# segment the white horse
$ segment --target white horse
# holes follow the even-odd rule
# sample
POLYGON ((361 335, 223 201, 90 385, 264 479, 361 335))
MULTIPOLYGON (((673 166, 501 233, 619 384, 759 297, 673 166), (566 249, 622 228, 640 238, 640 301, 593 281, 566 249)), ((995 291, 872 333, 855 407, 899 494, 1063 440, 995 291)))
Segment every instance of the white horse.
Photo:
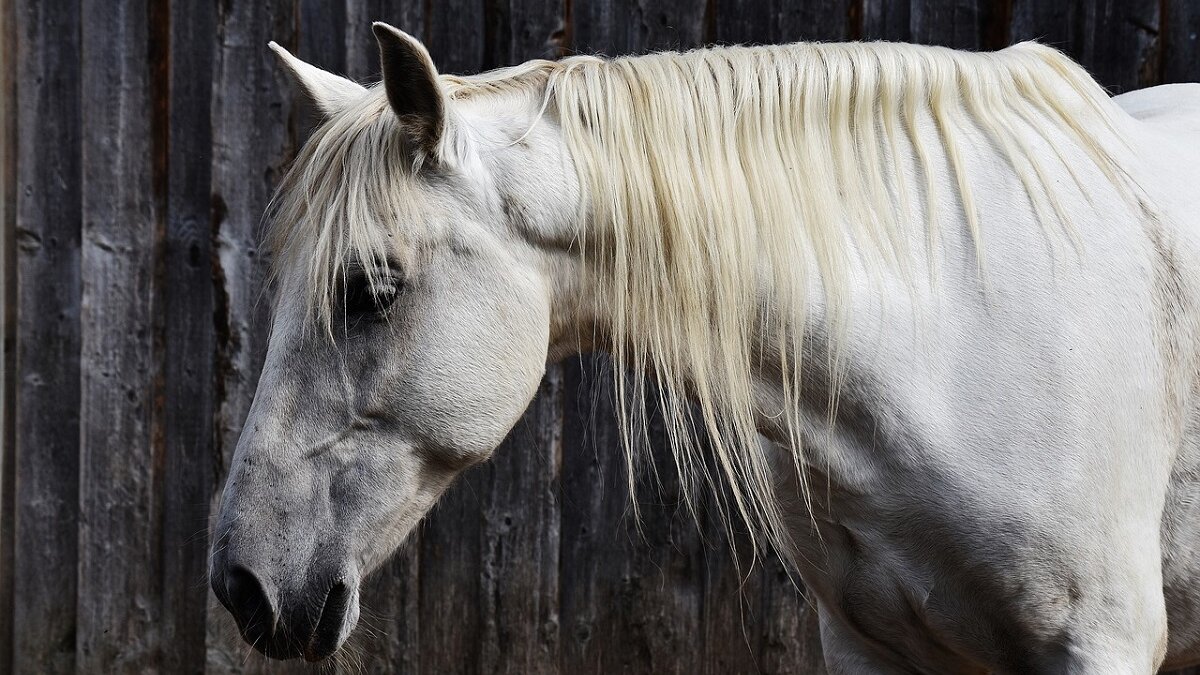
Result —
POLYGON ((656 388, 627 384, 619 391, 629 457, 640 451, 645 407, 661 409, 672 435, 667 448, 689 488, 722 483, 727 517, 750 523, 761 547, 787 557, 817 599, 825 657, 833 672, 1147 672, 1200 659, 1200 86, 1161 87, 1109 99, 1081 69, 1053 49, 1026 43, 990 55, 894 44, 812 44, 538 62, 467 78, 438 75, 423 45, 395 28, 376 23, 384 81, 369 90, 272 48, 325 116, 284 183, 271 216, 278 298, 264 370, 230 473, 215 531, 211 583, 249 641, 269 656, 320 659, 338 650, 357 622, 359 581, 395 550, 460 471, 489 457, 533 397, 546 364, 583 350, 606 349, 627 372, 655 378, 656 388))

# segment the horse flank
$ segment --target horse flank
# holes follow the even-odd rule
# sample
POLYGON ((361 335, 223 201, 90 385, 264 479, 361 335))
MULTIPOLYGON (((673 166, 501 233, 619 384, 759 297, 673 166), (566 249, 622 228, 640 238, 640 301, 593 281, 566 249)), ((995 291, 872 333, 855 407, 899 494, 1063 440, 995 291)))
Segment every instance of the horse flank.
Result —
MULTIPOLYGON (((721 515, 743 519, 758 542, 786 551, 792 547, 776 499, 774 473, 757 439, 752 380, 765 343, 778 345, 786 399, 778 414, 791 438, 796 469, 801 467, 800 389, 810 280, 815 274, 823 289, 833 393, 842 369, 840 347, 846 328, 851 257, 865 258, 911 273, 906 228, 924 227, 931 260, 939 241, 935 149, 948 160, 965 220, 978 247, 980 231, 960 134, 968 123, 984 133, 1013 167, 1044 227, 1072 227, 1046 176, 1049 165, 1064 166, 1064 141, 1079 145, 1115 185, 1127 184, 1109 150, 1097 139, 1114 136, 1105 93, 1081 68, 1055 50, 1031 42, 985 54, 889 43, 801 44, 766 47, 732 47, 609 59, 582 57, 528 63, 471 77, 441 76, 449 99, 528 93, 560 127, 583 186, 578 243, 592 288, 610 303, 606 330, 615 364, 635 378, 616 377, 619 412, 630 482, 646 439, 648 408, 659 408, 689 505, 696 487, 726 485, 721 515), (922 115, 935 122, 941 147, 929 148, 916 130, 922 115), (904 146, 911 149, 920 170, 911 175, 897 162, 904 146), (923 196, 924 222, 913 222, 913 194, 923 196), (1054 161, 1031 152, 1033 142, 1052 148, 1054 161), (643 377, 652 372, 657 387, 646 387, 643 377)), ((324 124, 304 147, 276 196, 268 238, 278 270, 301 266, 308 286, 307 308, 314 324, 332 327, 339 280, 349 260, 362 261, 373 284, 391 237, 405 237, 404 223, 421 222, 421 174, 470 160, 470 140, 452 116, 434 163, 405 139, 379 85, 360 101, 324 124)))

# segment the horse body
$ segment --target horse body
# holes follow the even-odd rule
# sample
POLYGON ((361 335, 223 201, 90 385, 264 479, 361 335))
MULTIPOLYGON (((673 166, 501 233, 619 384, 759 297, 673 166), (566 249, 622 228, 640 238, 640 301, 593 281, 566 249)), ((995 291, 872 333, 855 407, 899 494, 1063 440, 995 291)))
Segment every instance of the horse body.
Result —
MULTIPOLYGON (((944 271, 937 293, 909 295, 898 283, 883 301, 875 285, 863 285, 875 300, 854 321, 848 379, 833 428, 820 408, 812 417, 814 509, 793 501, 803 578, 819 599, 823 645, 831 668, 846 672, 1122 671, 1147 672, 1162 663, 1181 666, 1197 660, 1197 518, 1196 339, 1200 260, 1194 186, 1200 178, 1200 135, 1172 127, 1200 122, 1200 106, 1176 106, 1169 119, 1128 120, 1124 131, 1134 152, 1127 166, 1168 210, 1160 220, 1133 211, 1114 191, 1070 207, 1086 232, 1081 255, 1055 259, 1032 212, 1008 201, 1019 189, 985 141, 976 146, 998 172, 978 184, 997 199, 982 201, 987 290, 980 288, 970 240, 938 261, 944 271), (1127 326, 1152 326, 1158 329, 1130 333, 1127 326)), ((1115 102, 1179 101, 1178 93, 1148 91, 1115 102)))
MULTIPOLYGON (((1046 129, 1025 139, 1032 153, 1058 159, 1037 167, 1039 182, 1060 196, 1052 210, 1030 193, 1029 174, 985 129, 963 123, 952 145, 938 113, 914 107, 911 134, 890 140, 876 159, 890 172, 915 178, 888 188, 900 221, 937 224, 937 242, 921 227, 896 229, 907 264, 881 265, 866 236, 849 240, 842 277, 824 273, 822 240, 794 252, 807 279, 786 289, 777 284, 780 259, 762 260, 747 273, 762 282, 729 295, 750 304, 752 357, 745 359, 753 427, 780 447, 768 488, 787 533, 770 541, 794 564, 817 601, 827 662, 833 672, 1145 671, 1200 661, 1200 221, 1200 94, 1195 86, 1147 90, 1104 102, 1112 128, 1092 127, 1129 181, 1123 185, 1046 110, 1030 111, 1022 124, 1046 129), (775 307, 785 297, 805 307, 803 344, 779 330, 775 307), (974 199, 955 192, 967 164, 974 199), (807 354, 800 385, 795 371, 797 345, 807 354), (1047 213, 1067 215, 1068 223, 1047 223, 1047 213)), ((341 646, 357 615, 357 582, 395 548, 460 470, 487 457, 533 395, 544 363, 593 348, 624 349, 619 327, 641 326, 662 344, 674 344, 610 282, 598 283, 586 260, 613 254, 614 247, 595 246, 588 229, 607 200, 637 206, 637 195, 596 194, 607 182, 576 168, 592 160, 574 135, 606 128, 581 105, 578 125, 547 106, 556 66, 538 64, 473 80, 437 79, 419 43, 379 26, 387 98, 290 59, 288 66, 331 119, 299 161, 303 173, 281 242, 280 295, 268 358, 226 492, 214 550, 213 587, 251 642, 271 655, 321 658, 341 646), (398 229, 344 223, 310 205, 333 201, 353 217, 341 184, 383 200, 398 229), (338 135, 373 144, 359 174, 338 174, 353 162, 334 141, 338 135), (316 304, 343 308, 342 325, 313 331, 312 294, 316 304), (404 204, 379 195, 410 192, 404 204), (267 542, 283 536, 287 555, 267 542), (383 182, 367 172, 398 172, 383 182), (504 86, 524 77, 536 87, 504 86)), ((697 242, 684 237, 629 253, 667 266, 697 242)), ((649 164, 644 181, 676 192, 646 201, 648 218, 688 190, 661 184, 663 167, 649 164)), ((730 476, 752 486, 760 464, 718 453, 730 476)), ((629 96, 635 109, 671 118, 633 85, 605 96, 629 96)), ((669 378, 680 359, 640 360, 636 351, 628 362, 669 378)), ((739 503, 741 516, 770 530, 773 514, 739 503)), ((686 383, 703 401, 706 378, 686 383)), ((663 291, 661 303, 688 301, 663 291)), ((714 316, 714 330, 736 330, 714 316)))

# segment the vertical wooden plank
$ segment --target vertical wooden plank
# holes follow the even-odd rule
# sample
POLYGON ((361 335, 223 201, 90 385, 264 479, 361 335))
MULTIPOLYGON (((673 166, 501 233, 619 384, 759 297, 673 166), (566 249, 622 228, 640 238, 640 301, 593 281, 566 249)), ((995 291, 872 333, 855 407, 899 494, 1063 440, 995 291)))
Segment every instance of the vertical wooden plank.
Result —
POLYGON ((481 611, 482 589, 481 550, 483 533, 484 493, 490 482, 491 464, 483 464, 466 471, 447 492, 424 523, 420 536, 419 615, 419 672, 471 673, 479 671, 482 651, 479 637, 482 627, 481 611))
MULTIPOLYGON (((387 21, 382 10, 382 0, 346 0, 346 23, 344 33, 346 60, 346 76, 361 82, 377 79, 379 58, 375 40, 371 30, 371 22, 380 20, 387 21)), ((409 31, 403 26, 393 23, 403 30, 409 31)))
POLYGON ((531 59, 553 59, 562 56, 564 50, 562 30, 565 24, 566 3, 544 2, 540 0, 488 0, 485 29, 485 68, 489 69, 504 66, 518 64, 531 59))
POLYGON ((123 0, 118 3, 82 2, 82 115, 87 121, 82 134, 82 329, 80 437, 81 444, 77 668, 84 672, 118 669, 139 670, 155 666, 160 606, 156 591, 160 574, 159 546, 161 443, 153 443, 156 370, 152 297, 159 214, 153 199, 154 172, 151 142, 151 74, 148 67, 148 7, 144 0, 123 0))
MULTIPOLYGON (((752 565, 754 557, 743 527, 735 524, 735 535, 731 543, 725 524, 716 508, 716 495, 706 495, 702 512, 708 547, 702 551, 703 594, 703 613, 699 649, 703 654, 701 662, 706 672, 715 675, 732 672, 758 672, 761 634, 765 627, 762 622, 762 599, 764 595, 776 596, 794 593, 792 589, 765 586, 761 571, 752 565)), ((713 464, 708 471, 720 470, 713 464)))
POLYGON ((563 438, 560 605, 562 638, 561 673, 648 671, 646 645, 622 634, 622 607, 619 601, 622 586, 630 583, 627 539, 629 534, 624 517, 629 499, 618 449, 619 438, 614 420, 611 373, 605 378, 604 369, 610 362, 600 356, 568 360, 564 369, 565 412, 563 438))
POLYGON ((481 669, 486 672, 524 674, 556 672, 559 654, 559 537, 560 515, 556 496, 561 462, 562 381, 560 368, 550 369, 533 404, 493 457, 484 509, 481 575, 481 669))
MULTIPOLYGON (((563 434, 561 606, 562 636, 562 672, 629 672, 694 673, 702 670, 701 616, 704 591, 701 544, 695 521, 683 506, 678 478, 666 453, 658 453, 643 468, 636 494, 642 517, 640 525, 630 515, 626 469, 615 419, 612 362, 602 355, 568 361, 565 370, 565 417, 563 434), (648 476, 657 470, 659 482, 648 476)), ((651 442, 656 446, 664 442, 661 424, 653 421, 651 442)))
POLYGON ((716 4, 715 37, 718 42, 729 44, 777 44, 800 41, 839 41, 853 38, 857 29, 857 11, 861 10, 861 0, 811 0, 804 2, 791 2, 787 0, 723 0, 716 4))
POLYGON ((80 203, 80 58, 78 37, 81 29, 78 3, 64 0, 23 0, 16 4, 18 42, 17 65, 17 201, 16 224, 17 257, 16 452, 14 587, 14 661, 25 672, 66 673, 75 671, 75 644, 79 497, 80 203))
POLYGON ((1161 79, 1160 0, 1113 0, 1083 1, 1062 4, 1041 2, 1037 0, 1013 0, 1012 36, 1014 40, 1039 39, 1066 52, 1081 63, 1104 85, 1116 93, 1155 84, 1161 79))
POLYGON ((911 0, 862 0, 862 38, 869 40, 912 41, 911 21, 911 0))
POLYGON ((761 640, 758 663, 759 671, 765 675, 796 673, 820 675, 826 672, 820 640, 818 615, 814 605, 793 584, 788 571, 776 556, 763 561, 761 569, 763 592, 757 632, 761 640))
MULTIPOLYGON (((277 183, 294 154, 294 138, 290 122, 292 87, 266 45, 272 39, 294 50, 296 18, 293 0, 229 0, 218 3, 212 101, 212 256, 215 281, 214 313, 217 344, 215 462, 221 469, 219 479, 222 483, 255 390, 267 342, 270 299, 266 289, 267 263, 259 248, 261 218, 277 183)), ((255 672, 267 668, 265 659, 238 638, 231 618, 209 593, 208 671, 216 673, 255 672)), ((301 669, 290 661, 287 667, 269 667, 272 672, 301 669)))
POLYGON ((955 48, 977 50, 982 47, 983 29, 983 0, 914 0, 910 6, 910 41, 926 44, 936 44, 955 48))
POLYGON ((1200 82, 1200 3, 1193 0, 1166 0, 1162 6, 1164 14, 1162 18, 1163 41, 1162 50, 1162 81, 1166 83, 1189 82, 1200 82))
POLYGON ((215 350, 211 210, 213 52, 216 35, 216 6, 210 3, 175 2, 169 7, 169 77, 166 225, 162 266, 163 366, 163 419, 165 455, 163 538, 163 595, 162 640, 170 647, 164 650, 163 672, 203 674, 206 656, 208 512, 219 469, 213 455, 215 350))
POLYGON ((344 660, 339 658, 338 672, 354 675, 364 672, 382 675, 394 673, 421 673, 420 627, 419 614, 421 610, 420 601, 419 571, 421 545, 419 532, 413 534, 398 553, 365 581, 360 596, 361 609, 360 624, 348 642, 347 649, 348 655, 344 660))
POLYGON ((314 64, 319 64, 322 69, 339 74, 345 73, 347 61, 346 38, 348 9, 354 0, 343 0, 339 2, 327 2, 319 0, 298 0, 298 48, 296 54, 302 59, 314 64))
POLYGON ((673 49, 686 49, 699 46, 705 41, 708 0, 678 0, 650 3, 633 0, 610 0, 602 2, 573 2, 573 49, 579 53, 598 53, 610 56, 673 49))
POLYGON ((472 74, 485 69, 485 22, 486 12, 484 0, 442 0, 425 5, 424 41, 441 73, 472 74))
POLYGON ((989 39, 989 31, 994 32, 993 24, 1007 24, 1007 0, 862 0, 862 37, 866 39, 879 39, 941 45, 955 48, 976 50, 1001 46, 994 43, 996 39, 989 39))
POLYGON ((15 26, 15 2, 0 2, 0 42, 6 47, 0 50, 0 97, 12 103, 0 106, 0 334, 3 340, 2 355, 0 359, 0 670, 13 671, 13 577, 15 510, 15 428, 14 406, 15 383, 16 285, 15 223, 16 215, 16 106, 17 34, 15 26))

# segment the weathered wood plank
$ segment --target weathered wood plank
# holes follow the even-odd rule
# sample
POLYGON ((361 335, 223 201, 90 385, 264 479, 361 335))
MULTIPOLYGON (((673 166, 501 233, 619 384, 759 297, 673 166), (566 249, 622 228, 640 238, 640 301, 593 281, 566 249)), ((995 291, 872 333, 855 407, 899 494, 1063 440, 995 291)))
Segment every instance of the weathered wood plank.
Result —
MULTIPOLYGON (((763 577, 753 565, 753 557, 742 528, 738 527, 731 547, 726 525, 716 509, 715 496, 710 495, 705 498, 705 508, 702 512, 706 529, 705 534, 708 547, 702 553, 703 595, 703 611, 702 632, 697 646, 702 652, 701 662, 706 673, 755 672, 759 670, 760 636, 763 628, 760 598, 766 593, 788 592, 792 589, 764 588, 763 577)), ((715 465, 709 471, 719 470, 715 465)))
POLYGON ((631 659, 639 658, 643 671, 648 657, 640 652, 644 647, 632 641, 619 642, 622 621, 620 598, 622 590, 633 594, 628 568, 627 532, 623 521, 629 496, 625 486, 624 465, 617 451, 619 440, 613 418, 611 375, 603 376, 608 360, 594 357, 566 362, 564 370, 565 412, 563 436, 561 567, 561 589, 562 673, 615 672, 627 667, 631 659))
POLYGON ((419 611, 417 617, 403 617, 403 621, 416 620, 419 633, 419 672, 470 673, 479 672, 483 647, 479 639, 482 630, 481 607, 482 580, 481 561, 483 531, 484 495, 490 484, 491 464, 482 464, 466 471, 439 501, 431 514, 424 522, 420 535, 419 611))
POLYGON ((605 2, 573 2, 573 50, 578 53, 597 53, 611 56, 674 49, 686 49, 701 45, 705 41, 707 24, 707 0, 675 0, 664 2, 648 3, 635 0, 613 0, 605 2))
POLYGON ((1188 82, 1200 82, 1200 3, 1195 0, 1167 0, 1162 6, 1164 14, 1161 21, 1163 33, 1161 81, 1165 83, 1188 82))
POLYGON ((78 3, 59 0, 24 0, 16 3, 17 49, 17 186, 16 239, 17 243, 16 460, 14 587, 18 589, 13 605, 14 661, 24 672, 66 673, 75 671, 75 645, 79 496, 80 306, 80 71, 79 36, 81 27, 78 3))
POLYGON ((862 0, 862 38, 867 39, 878 39, 932 44, 972 50, 997 47, 995 38, 989 38, 989 30, 995 33, 994 22, 1007 23, 1007 9, 1002 0, 862 0))
POLYGON ((160 213, 154 198, 151 74, 147 58, 149 47, 148 6, 144 0, 123 0, 118 3, 82 3, 82 114, 87 121, 82 134, 82 334, 80 435, 79 604, 76 667, 83 672, 148 669, 158 662, 159 597, 162 441, 154 436, 158 401, 153 292, 160 213))
POLYGON ((419 571, 421 546, 419 533, 414 533, 398 553, 365 581, 360 596, 361 609, 360 624, 348 645, 349 657, 339 664, 338 672, 356 675, 362 672, 378 674, 425 672, 420 669, 421 660, 419 627, 420 599, 419 571))
POLYGON ((521 63, 529 59, 542 58, 552 59, 563 55, 566 19, 565 15, 566 3, 551 3, 538 0, 488 0, 485 29, 485 69, 521 63))
POLYGON ((0 669, 13 673, 13 591, 14 534, 16 522, 15 495, 15 387, 16 289, 17 285, 15 244, 17 191, 16 152, 17 52, 10 46, 16 44, 15 3, 4 2, 0 4, 0 43, 7 47, 0 50, 0 98, 13 103, 0 106, 0 335, 4 341, 0 361, 0 669))
MULTIPOLYGON (((255 390, 267 342, 270 299, 266 289, 267 262, 259 248, 261 218, 277 183, 294 154, 295 143, 289 118, 292 107, 292 86, 265 45, 272 39, 294 50, 296 20, 293 0, 231 0, 218 4, 212 100, 212 219, 215 325, 217 344, 215 462, 220 468, 219 479, 222 483, 255 390)), ((267 663, 238 638, 231 618, 210 593, 208 672, 255 672, 267 663)), ((300 671, 300 665, 284 668, 300 671)))
POLYGON ((163 105, 162 96, 168 94, 166 226, 161 264, 161 312, 163 324, 163 441, 165 453, 162 531, 164 584, 161 638, 169 647, 163 650, 162 672, 203 674, 206 654, 208 514, 210 497, 216 487, 218 465, 214 460, 215 354, 211 189, 213 54, 216 35, 216 8, 212 3, 177 2, 170 3, 168 92, 158 91, 156 106, 163 105))
POLYGON ((826 672, 820 640, 819 621, 814 603, 803 595, 792 580, 782 561, 776 557, 764 560, 758 573, 762 575, 762 596, 759 622, 755 632, 760 638, 758 667, 764 675, 796 673, 820 675, 826 672))
POLYGON ((562 385, 561 368, 550 369, 533 404, 493 457, 484 510, 481 575, 481 670, 496 673, 553 673, 557 668, 559 653, 559 536, 560 516, 557 493, 561 455, 562 385))
MULTIPOLYGON (((679 481, 670 459, 662 452, 641 469, 636 493, 641 515, 640 525, 630 515, 626 463, 621 453, 613 403, 614 391, 610 360, 600 355, 568 362, 565 369, 565 416, 563 435, 561 604, 562 628, 562 672, 640 672, 687 673, 700 672, 703 654, 696 638, 701 632, 703 585, 701 562, 703 550, 696 523, 682 503, 679 481)), ((652 421, 651 442, 657 448, 664 442, 661 424, 652 421)))
POLYGON ((808 2, 791 2, 787 0, 723 0, 716 5, 715 40, 725 44, 776 44, 806 40, 837 41, 854 38, 861 27, 857 12, 861 10, 861 3, 856 0, 812 0, 808 2))
POLYGON ((486 67, 485 50, 485 24, 486 10, 484 0, 441 0, 440 2, 427 4, 424 14, 424 41, 441 73, 472 74, 481 71, 486 67))
POLYGON ((1041 2, 1037 0, 1013 0, 1012 38, 1016 40, 1037 39, 1063 50, 1084 65, 1100 82, 1115 93, 1155 84, 1161 79, 1160 4, 1158 0, 1131 0, 1058 4, 1041 2))

